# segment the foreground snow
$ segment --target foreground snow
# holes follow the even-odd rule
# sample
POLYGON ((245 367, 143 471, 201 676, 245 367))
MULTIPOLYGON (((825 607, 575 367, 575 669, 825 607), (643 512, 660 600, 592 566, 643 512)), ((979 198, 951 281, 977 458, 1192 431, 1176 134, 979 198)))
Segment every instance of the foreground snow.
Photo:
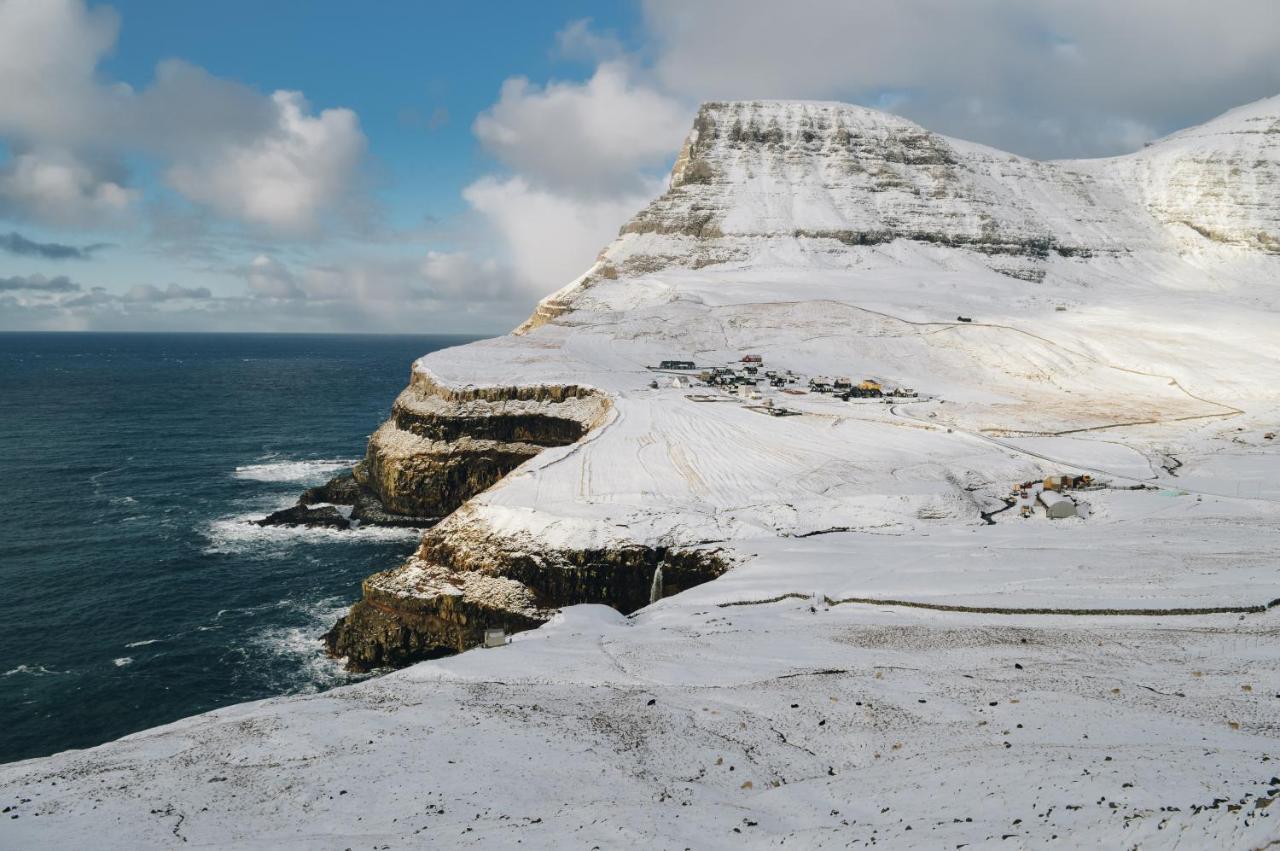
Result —
POLYGON ((684 598, 665 602, 629 621, 602 607, 574 607, 554 623, 498 650, 479 650, 321 695, 236 707, 139 735, 94 751, 9 767, 1 773, 3 802, 22 818, 0 825, 4 847, 244 847, 255 848, 442 847, 844 847, 874 842, 894 847, 1039 846, 1055 838, 1074 847, 1260 847, 1279 836, 1272 807, 1280 764, 1274 723, 1280 679, 1273 643, 1278 613, 1194 619, 984 617, 847 605, 830 607, 802 599, 733 607, 684 598))

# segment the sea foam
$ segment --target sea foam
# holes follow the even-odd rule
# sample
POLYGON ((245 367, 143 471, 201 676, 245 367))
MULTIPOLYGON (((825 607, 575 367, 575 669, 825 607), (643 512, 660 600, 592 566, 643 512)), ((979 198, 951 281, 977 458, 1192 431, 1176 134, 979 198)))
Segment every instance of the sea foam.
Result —
POLYGON ((354 465, 359 459, 320 459, 318 460, 278 460, 236 467, 232 477, 239 479, 266 482, 318 482, 354 465))

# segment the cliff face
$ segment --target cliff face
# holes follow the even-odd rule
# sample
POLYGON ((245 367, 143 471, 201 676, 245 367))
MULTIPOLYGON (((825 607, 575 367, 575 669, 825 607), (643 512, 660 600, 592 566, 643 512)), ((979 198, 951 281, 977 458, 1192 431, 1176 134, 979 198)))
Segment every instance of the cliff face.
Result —
POLYGON ((358 671, 402 665, 480 645, 487 627, 500 627, 511 633, 543 624, 559 607, 584 603, 605 603, 627 614, 661 597, 707 582, 729 569, 728 559, 716 549, 630 545, 573 549, 533 548, 527 540, 491 530, 464 511, 428 532, 415 555, 402 565, 367 578, 362 586, 363 596, 324 638, 330 654, 347 660, 348 668, 358 671))
MULTIPOLYGON (((370 577, 362 584, 363 598, 325 637, 330 653, 346 659, 353 670, 402 665, 480 644, 485 627, 500 626, 512 632, 540 625, 560 606, 582 603, 605 603, 629 613, 660 596, 705 582, 727 569, 726 562, 716 554, 645 545, 552 550, 521 547, 519 540, 483 531, 482 524, 466 523, 457 515, 426 534, 416 556, 397 568, 370 577)), ((546 448, 572 444, 601 422, 610 407, 607 397, 592 389, 575 385, 451 387, 442 384, 426 369, 415 369, 409 387, 396 399, 390 419, 371 436, 365 461, 354 470, 358 483, 374 492, 388 511, 406 515, 444 517, 546 448)))
POLYGON ((1236 108, 1207 123, 1172 134, 1131 155, 1105 160, 1072 162, 1066 165, 1114 184, 1145 207, 1161 223, 1174 228, 1183 227, 1208 240, 1280 254, 1280 206, 1277 202, 1277 187, 1280 183, 1280 95, 1236 108))
POLYGON ((371 436, 364 462, 355 469, 356 480, 374 492, 389 512, 441 518, 547 447, 567 445, 581 438, 607 411, 609 402, 601 393, 575 385, 495 386, 454 388, 441 385, 429 372, 415 370, 410 384, 395 401, 390 419, 371 436))

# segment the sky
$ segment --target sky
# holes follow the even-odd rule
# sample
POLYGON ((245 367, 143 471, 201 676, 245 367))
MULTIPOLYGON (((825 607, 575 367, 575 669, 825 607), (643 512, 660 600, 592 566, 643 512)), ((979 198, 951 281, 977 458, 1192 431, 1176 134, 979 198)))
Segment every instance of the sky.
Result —
POLYGON ((121 330, 502 333, 521 321, 539 299, 580 275, 629 217, 659 192, 699 103, 709 100, 772 98, 841 100, 894 112, 943 133, 1043 159, 1117 155, 1246 102, 1280 93, 1280 4, 1270 0, 1219 0, 1213 4, 1148 0, 737 0, 435 4, 394 0, 360 4, 330 0, 167 2, 161 0, 0 0, 0 330, 121 330))

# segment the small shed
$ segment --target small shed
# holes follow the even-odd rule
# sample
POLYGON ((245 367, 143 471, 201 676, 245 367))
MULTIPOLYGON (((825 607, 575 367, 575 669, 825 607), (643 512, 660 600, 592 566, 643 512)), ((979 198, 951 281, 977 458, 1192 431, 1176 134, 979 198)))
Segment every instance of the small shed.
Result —
POLYGON ((489 648, 504 646, 506 643, 506 633, 504 628, 499 627, 497 628, 486 628, 484 631, 484 647, 489 648))
POLYGON ((1045 507, 1047 516, 1051 519, 1063 519, 1077 516, 1076 503, 1068 497, 1056 491, 1046 489, 1040 491, 1038 498, 1045 507))

